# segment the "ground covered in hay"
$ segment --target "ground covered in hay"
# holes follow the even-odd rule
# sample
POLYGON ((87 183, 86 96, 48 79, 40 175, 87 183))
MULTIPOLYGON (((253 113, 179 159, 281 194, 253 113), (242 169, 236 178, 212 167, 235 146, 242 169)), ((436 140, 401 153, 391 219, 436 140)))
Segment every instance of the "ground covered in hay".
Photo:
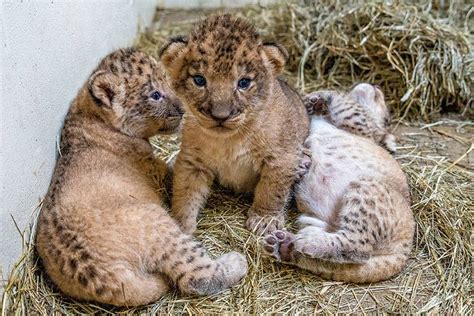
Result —
MULTIPOLYGON (((38 265, 31 238, 25 237, 25 252, 14 269, 5 289, 3 301, 3 313, 8 314, 15 311, 19 314, 41 313, 48 314, 54 311, 61 313, 177 313, 200 314, 235 312, 258 314, 263 313, 335 313, 383 311, 388 312, 453 312, 467 315, 473 313, 472 296, 472 244, 470 240, 473 231, 474 189, 472 185, 474 156, 471 152, 473 148, 474 123, 444 117, 431 124, 400 124, 395 132, 399 139, 399 145, 396 157, 409 177, 413 198, 413 209, 417 224, 414 249, 407 267, 401 274, 388 281, 367 285, 353 285, 323 280, 302 270, 274 262, 270 258, 262 257, 257 238, 245 229, 245 213, 252 203, 249 197, 236 195, 221 188, 216 187, 200 217, 197 236, 215 257, 233 249, 246 254, 250 267, 248 276, 236 287, 211 297, 183 297, 177 292, 171 293, 155 304, 135 309, 114 308, 76 302, 63 297, 53 289, 38 265)), ((179 145, 176 137, 162 137, 151 140, 158 154, 166 159, 172 158, 177 152, 179 145)), ((289 211, 289 229, 297 213, 293 206, 289 211)))
MULTIPOLYGON (((200 217, 197 235, 214 257, 234 249, 245 253, 249 262, 249 274, 238 286, 211 297, 183 297, 176 290, 154 304, 138 308, 114 308, 76 302, 61 296, 51 285, 41 271, 34 249, 32 234, 24 233, 25 252, 14 268, 5 288, 2 305, 2 314, 99 313, 172 313, 203 314, 228 312, 257 314, 264 313, 362 313, 378 311, 391 312, 416 312, 473 314, 472 251, 474 198, 473 173, 474 124, 469 118, 469 96, 442 102, 423 103, 415 89, 405 100, 410 106, 400 100, 407 94, 407 89, 402 91, 403 77, 399 77, 389 64, 380 65, 378 58, 364 64, 356 57, 353 61, 371 69, 384 69, 398 85, 392 89, 389 80, 383 82, 388 100, 394 110, 394 126, 398 141, 398 151, 395 156, 408 176, 412 191, 413 209, 417 224, 414 249, 406 269, 391 280, 375 284, 355 285, 326 281, 302 270, 277 263, 261 255, 258 239, 244 228, 245 214, 251 203, 251 199, 216 187, 200 217), (453 103, 459 114, 439 115, 443 104, 453 103), (414 123, 418 118, 426 118, 426 123, 414 123)), ((382 73, 371 78, 369 72, 357 70, 339 75, 343 66, 319 73, 316 55, 301 45, 312 46, 310 40, 305 44, 284 42, 290 32, 296 32, 290 27, 301 27, 301 21, 295 18, 301 10, 296 4, 293 9, 287 9, 288 32, 279 31, 279 36, 293 55, 294 61, 290 61, 288 77, 301 91, 330 87, 346 88, 358 81, 380 82, 382 73), (307 63, 302 66, 296 61, 307 57, 307 63)), ((202 16, 202 12, 179 12, 161 11, 153 28, 137 37, 137 46, 155 55, 166 37, 181 32, 202 16)), ((461 47, 466 39, 472 40, 464 29, 467 11, 459 10, 449 11, 450 7, 443 11, 434 12, 444 20, 432 28, 446 28, 463 38, 457 45, 461 47)), ((252 8, 241 14, 252 17, 259 26, 271 25, 282 28, 284 8, 270 9, 252 8)), ((151 140, 157 154, 170 161, 179 151, 179 139, 175 137, 157 137, 151 140)), ((446 87, 459 91, 461 84, 472 90, 472 71, 466 71, 466 56, 472 54, 472 41, 467 53, 461 55, 463 76, 446 79, 443 72, 439 80, 449 82, 446 87)), ((288 226, 290 230, 297 211, 291 205, 288 226)), ((336 65, 353 55, 344 55, 341 60, 334 58, 336 65)), ((344 8, 334 9, 332 15, 339 16, 344 8)), ((382 7, 385 11, 398 16, 395 11, 382 7)), ((32 232, 35 225, 36 212, 32 219, 32 232)), ((267 33, 275 32, 268 27, 263 30, 267 33)), ((376 9, 366 9, 377 16, 376 9)), ((408 75, 414 76, 406 63, 408 75)), ((423 8, 417 7, 423 19, 423 8)), ((397 55, 396 47, 390 51, 397 55)))

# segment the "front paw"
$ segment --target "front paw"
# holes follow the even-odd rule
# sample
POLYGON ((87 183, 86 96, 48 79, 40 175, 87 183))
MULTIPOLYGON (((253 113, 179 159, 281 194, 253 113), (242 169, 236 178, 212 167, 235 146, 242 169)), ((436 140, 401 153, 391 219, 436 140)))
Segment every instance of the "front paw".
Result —
POLYGON ((248 217, 246 225, 249 230, 258 235, 263 235, 271 233, 282 228, 284 223, 284 217, 279 215, 277 216, 262 216, 258 214, 254 213, 250 213, 248 217))
POLYGON ((189 235, 193 235, 197 228, 197 223, 195 222, 189 221, 185 221, 177 220, 177 222, 182 232, 189 235))
POLYGON ((266 253, 279 261, 287 262, 291 262, 295 260, 294 250, 293 252, 294 247, 295 235, 289 232, 282 230, 278 230, 265 237, 263 241, 263 248, 266 253))
POLYGON ((297 182, 301 181, 304 176, 308 173, 312 164, 312 155, 310 147, 308 142, 305 142, 305 144, 302 153, 301 159, 296 171, 296 182, 297 182))
POLYGON ((321 115, 327 111, 327 105, 328 99, 327 101, 323 93, 318 92, 314 92, 307 95, 303 98, 303 102, 306 108, 309 115, 321 115))

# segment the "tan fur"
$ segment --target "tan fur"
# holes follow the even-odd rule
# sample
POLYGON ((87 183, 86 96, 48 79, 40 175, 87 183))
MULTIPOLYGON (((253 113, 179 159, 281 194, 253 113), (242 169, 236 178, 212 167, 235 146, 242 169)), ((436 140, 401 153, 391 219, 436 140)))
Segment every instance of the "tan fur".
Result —
POLYGON ((240 192, 254 192, 254 202, 248 214, 247 228, 260 233, 281 228, 284 220, 284 209, 291 188, 297 175, 302 157, 304 139, 308 135, 309 119, 301 99, 289 86, 278 77, 284 66, 287 56, 285 49, 275 44, 264 44, 252 25, 244 20, 227 15, 208 18, 196 27, 189 37, 173 39, 164 49, 161 58, 171 78, 172 86, 185 105, 186 110, 181 150, 177 158, 175 169, 172 212, 185 232, 191 233, 195 231, 198 212, 205 202, 212 182, 216 179, 220 184, 240 192), (239 88, 239 81, 244 78, 252 79, 247 89, 239 88), (200 88, 195 81, 196 76, 203 76, 207 83, 200 88))
POLYGON ((40 214, 36 239, 37 249, 48 275, 62 292, 77 299, 117 305, 141 305, 155 301, 168 291, 170 284, 176 284, 182 292, 196 294, 211 294, 231 286, 245 275, 247 267, 245 258, 239 253, 228 253, 212 261, 198 242, 182 232, 168 214, 164 204, 164 182, 168 169, 163 161, 155 158, 147 138, 157 133, 174 132, 179 125, 183 111, 180 103, 167 84, 163 73, 156 61, 142 53, 131 49, 123 49, 110 54, 99 65, 73 102, 65 121, 61 138, 60 153, 50 187, 40 214), (156 101, 151 97, 156 90, 163 96, 156 101))
POLYGON ((388 127, 380 124, 389 115, 380 89, 367 84, 359 84, 348 94, 339 94, 335 92, 316 92, 305 98, 307 105, 310 109, 327 113, 326 117, 313 117, 311 124, 311 131, 308 140, 312 150, 314 159, 310 170, 297 186, 295 194, 299 209, 305 214, 299 218, 300 230, 294 235, 280 230, 265 239, 264 249, 278 259, 312 271, 326 278, 341 281, 360 283, 381 281, 389 278, 402 270, 410 254, 415 226, 410 204, 409 190, 406 178, 395 159, 385 150, 377 145, 374 141, 384 144, 382 140, 389 134, 388 127))

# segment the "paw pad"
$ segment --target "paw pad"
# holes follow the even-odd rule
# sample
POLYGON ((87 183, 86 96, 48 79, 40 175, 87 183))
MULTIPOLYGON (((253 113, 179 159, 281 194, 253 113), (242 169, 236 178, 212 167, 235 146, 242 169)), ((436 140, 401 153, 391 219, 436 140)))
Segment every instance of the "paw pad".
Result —
POLYGON ((326 106, 327 102, 320 93, 316 92, 315 92, 308 95, 304 98, 304 104, 307 110, 309 115, 317 114, 321 114, 323 113, 326 106))
POLYGON ((279 261, 290 262, 294 260, 293 247, 294 249, 293 243, 295 239, 294 235, 288 232, 282 230, 278 230, 271 234, 266 236, 263 242, 263 248, 265 252, 279 261))

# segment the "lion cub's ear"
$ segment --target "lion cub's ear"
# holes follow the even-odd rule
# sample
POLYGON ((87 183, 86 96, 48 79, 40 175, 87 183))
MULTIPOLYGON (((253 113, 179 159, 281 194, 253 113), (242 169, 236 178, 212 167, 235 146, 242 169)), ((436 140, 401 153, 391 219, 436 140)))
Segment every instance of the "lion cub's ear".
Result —
POLYGON ((182 36, 178 36, 170 39, 161 49, 159 53, 159 57, 164 67, 168 70, 174 66, 176 61, 182 54, 188 43, 186 37, 182 36))
POLYGON ((263 43, 263 51, 266 56, 268 60, 272 65, 276 76, 282 72, 289 57, 289 55, 287 51, 282 45, 274 43, 263 43))
POLYGON ((88 82, 88 89, 91 96, 99 107, 100 106, 113 108, 113 105, 122 104, 125 99, 125 89, 122 80, 117 76, 109 72, 103 70, 99 70, 93 74, 90 78, 88 82))
POLYGON ((353 99, 363 105, 366 104, 372 104, 373 101, 374 103, 375 97, 375 88, 370 84, 364 83, 360 83, 354 87, 350 93, 353 99))

